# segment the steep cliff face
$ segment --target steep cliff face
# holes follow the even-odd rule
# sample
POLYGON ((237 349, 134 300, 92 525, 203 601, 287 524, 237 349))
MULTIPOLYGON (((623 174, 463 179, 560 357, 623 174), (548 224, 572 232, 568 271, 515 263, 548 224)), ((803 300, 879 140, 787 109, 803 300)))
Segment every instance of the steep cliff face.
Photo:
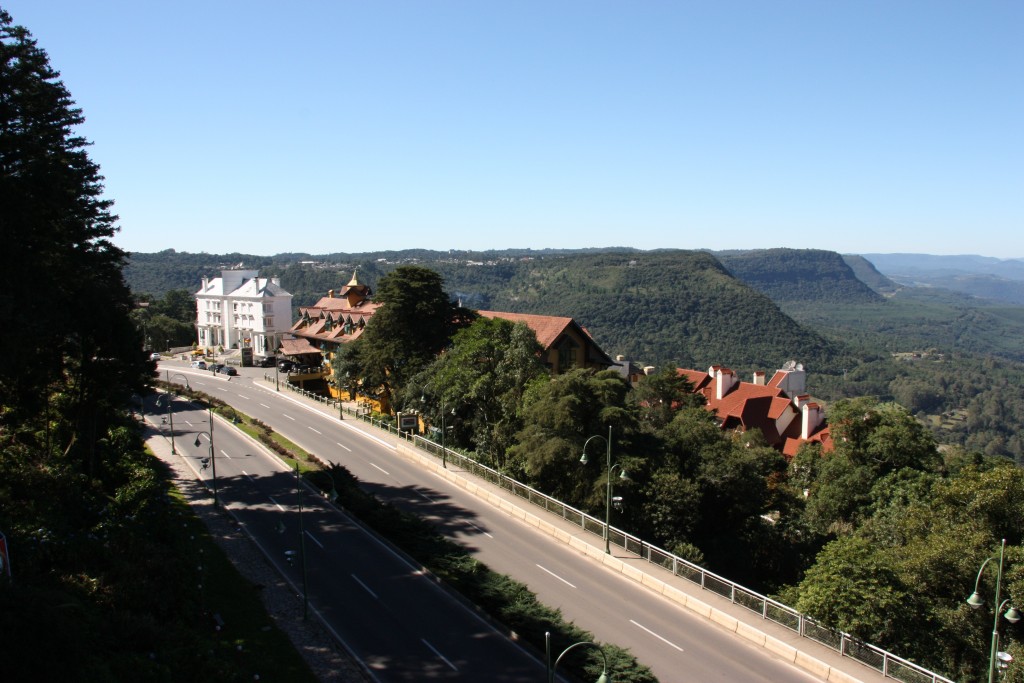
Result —
POLYGON ((869 303, 881 300, 881 295, 859 279, 854 271, 841 255, 835 252, 819 250, 768 249, 764 250, 721 252, 715 254, 726 268, 739 279, 777 302, 818 302, 869 303))

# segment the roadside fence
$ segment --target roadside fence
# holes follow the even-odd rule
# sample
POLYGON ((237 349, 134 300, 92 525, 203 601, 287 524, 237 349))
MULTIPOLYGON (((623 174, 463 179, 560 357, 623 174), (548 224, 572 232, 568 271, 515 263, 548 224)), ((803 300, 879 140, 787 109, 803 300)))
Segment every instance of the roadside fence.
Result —
MULTIPOLYGON (((614 527, 608 527, 609 542, 634 554, 659 568, 689 581, 738 605, 807 639, 814 641, 902 683, 956 683, 954 681, 880 648, 861 641, 842 631, 826 626, 788 606, 735 583, 614 527)), ((457 451, 445 448, 444 453, 447 462, 463 469, 587 531, 603 538, 605 529, 604 521, 571 507, 457 451)), ((285 382, 288 388, 309 398, 331 405, 346 414, 411 442, 419 449, 442 459, 442 446, 424 437, 401 430, 389 421, 374 418, 368 409, 340 407, 337 399, 323 397, 285 382)), ((264 376, 269 381, 273 381, 273 376, 264 376)))

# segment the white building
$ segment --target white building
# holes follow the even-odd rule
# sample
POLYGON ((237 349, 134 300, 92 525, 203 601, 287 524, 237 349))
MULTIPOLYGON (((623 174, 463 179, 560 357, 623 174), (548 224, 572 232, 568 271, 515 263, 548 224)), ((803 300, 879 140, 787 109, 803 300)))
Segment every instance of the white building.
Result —
POLYGON ((203 278, 201 289, 196 293, 198 345, 202 347, 252 348, 255 356, 275 355, 282 336, 289 331, 292 324, 292 295, 283 289, 278 278, 259 278, 257 270, 223 270, 219 278, 203 278))

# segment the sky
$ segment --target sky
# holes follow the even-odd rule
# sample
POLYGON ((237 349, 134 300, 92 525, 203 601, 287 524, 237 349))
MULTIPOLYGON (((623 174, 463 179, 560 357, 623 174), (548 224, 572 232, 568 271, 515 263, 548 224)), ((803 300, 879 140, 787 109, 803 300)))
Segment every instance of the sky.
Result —
POLYGON ((1005 258, 1024 257, 1024 4, 1019 0, 608 1, 604 0, 301 0, 289 3, 254 0, 0 0, 0 6, 32 32, 87 119, 81 127, 120 219, 115 244, 130 252, 353 253, 396 249, 474 250, 609 247, 708 249, 815 248, 847 253, 977 254, 1005 258))

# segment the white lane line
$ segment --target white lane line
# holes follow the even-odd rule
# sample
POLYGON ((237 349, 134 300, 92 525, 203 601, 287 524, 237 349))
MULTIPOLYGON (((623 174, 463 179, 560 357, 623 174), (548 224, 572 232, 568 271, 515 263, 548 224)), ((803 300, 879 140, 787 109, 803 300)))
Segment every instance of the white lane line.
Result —
POLYGON ((249 400, 249 397, 248 397, 244 395, 238 394, 239 398, 246 399, 244 400, 249 400))
POLYGON ((230 455, 226 452, 222 450, 220 452, 222 456, 228 459, 232 459, 230 455))
POLYGON ((561 581, 574 589, 578 587, 551 571, 541 565, 537 564, 536 566, 540 569, 544 571, 553 577, 561 581))
POLYGON ((308 537, 322 549, 324 548, 323 544, 318 540, 307 530, 305 533, 308 537))
POLYGON ((241 470, 244 476, 249 479, 249 480, 254 482, 254 480, 251 475, 248 474, 245 470, 241 470))
POLYGON ((351 574, 351 577, 368 593, 375 599, 379 599, 378 595, 372 590, 362 581, 354 574, 351 574))
POLYGON ((390 476, 390 473, 377 465, 373 463, 370 463, 371 466, 377 469, 386 475, 390 476))
POLYGON ((259 403, 259 405, 263 407, 269 409, 267 410, 271 409, 270 406, 263 403, 259 403))
POLYGON ((485 531, 476 525, 470 522, 466 522, 466 524, 484 535, 490 538, 495 538, 491 534, 485 531))
POLYGON ((308 429, 319 435, 322 435, 322 432, 312 427, 308 426, 307 427, 308 429))
POLYGON ((453 666, 455 665, 445 657, 425 639, 420 639, 434 654, 448 665, 453 671, 458 671, 457 667, 453 666))
POLYGON ((285 508, 280 505, 272 496, 268 496, 271 501, 274 505, 278 507, 279 510, 284 511, 285 511, 285 508))
POLYGON ((666 644, 674 648, 680 652, 684 652, 683 648, 679 646, 647 628, 635 621, 630 618, 630 623, 631 623, 640 628, 649 634, 657 638, 666 644))
POLYGON ((190 427, 194 426, 193 425, 188 419, 184 420, 186 424, 190 427))
POLYGON ((281 415, 293 421, 295 421, 295 418, 287 414, 283 413, 281 415))
POLYGON ((346 446, 338 442, 336 442, 336 445, 346 450, 347 451, 352 452, 352 450, 346 446))
POLYGON ((429 502, 434 503, 434 499, 433 499, 426 495, 421 492, 417 491, 418 494, 422 497, 429 502))

